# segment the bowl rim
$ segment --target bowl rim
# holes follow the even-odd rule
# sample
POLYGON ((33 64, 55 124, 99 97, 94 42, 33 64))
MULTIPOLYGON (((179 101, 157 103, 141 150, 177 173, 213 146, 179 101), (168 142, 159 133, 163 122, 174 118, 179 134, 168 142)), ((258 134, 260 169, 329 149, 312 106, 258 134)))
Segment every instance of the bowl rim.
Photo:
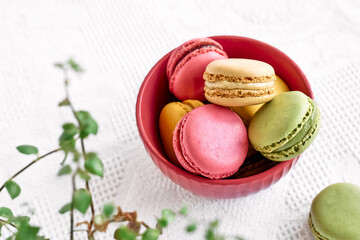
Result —
MULTIPOLYGON (((286 161, 280 162, 274 166, 260 173, 248 177, 233 179, 221 179, 215 180, 192 174, 172 164, 156 147, 149 139, 142 122, 142 112, 140 111, 143 102, 142 99, 144 90, 149 83, 149 81, 159 65, 163 64, 163 61, 169 57, 173 51, 173 49, 165 55, 153 66, 144 79, 138 93, 136 105, 136 121, 140 136, 147 150, 158 159, 160 159, 164 165, 172 171, 190 180, 204 184, 225 186, 247 184, 262 180, 270 176, 274 176, 286 169, 291 167, 291 165, 295 164, 300 156, 286 161)), ((229 35, 218 35, 207 37, 216 40, 225 38, 249 41, 268 48, 271 48, 276 51, 290 63, 303 80, 305 86, 308 91, 308 96, 313 98, 313 93, 309 83, 305 75, 298 65, 293 60, 280 50, 268 44, 258 40, 246 37, 229 35)), ((151 156, 152 160, 154 161, 153 157, 151 156)))

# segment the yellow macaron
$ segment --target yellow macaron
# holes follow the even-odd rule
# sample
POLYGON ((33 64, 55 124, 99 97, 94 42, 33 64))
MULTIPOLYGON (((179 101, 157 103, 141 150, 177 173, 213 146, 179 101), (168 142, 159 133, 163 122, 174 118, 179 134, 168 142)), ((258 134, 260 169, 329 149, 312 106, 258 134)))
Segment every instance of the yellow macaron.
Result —
MULTIPOLYGON (((250 121, 256 112, 263 104, 259 104, 255 105, 248 106, 242 107, 230 107, 230 109, 237 113, 242 119, 245 125, 248 126, 248 125, 250 122, 250 121)), ((275 87, 275 95, 277 95, 283 92, 285 92, 289 91, 289 89, 285 82, 278 76, 276 74, 275 87)))
POLYGON ((174 152, 173 145, 173 133, 177 124, 181 119, 182 117, 193 109, 203 105, 203 103, 197 100, 186 100, 182 102, 171 102, 164 106, 160 114, 159 121, 159 126, 160 134, 163 146, 166 154, 167 154, 168 158, 171 162, 177 166, 183 168, 178 161, 174 152))

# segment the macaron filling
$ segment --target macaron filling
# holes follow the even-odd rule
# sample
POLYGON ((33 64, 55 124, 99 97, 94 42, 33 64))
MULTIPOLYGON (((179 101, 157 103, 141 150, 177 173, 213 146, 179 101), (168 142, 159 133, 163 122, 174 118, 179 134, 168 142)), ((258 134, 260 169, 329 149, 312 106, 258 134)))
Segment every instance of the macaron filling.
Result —
POLYGON ((265 88, 272 88, 275 84, 275 82, 263 82, 259 83, 255 82, 248 83, 240 82, 233 82, 223 81, 211 82, 205 81, 205 87, 207 87, 209 89, 215 89, 219 88, 228 89, 241 89, 256 90, 260 89, 261 90, 265 88))
POLYGON ((309 131, 312 126, 313 126, 314 122, 318 117, 319 113, 315 107, 313 101, 311 104, 313 110, 310 115, 310 117, 307 122, 306 122, 298 133, 284 145, 281 147, 275 150, 275 152, 277 152, 285 150, 299 143, 299 141, 301 141, 309 131))
POLYGON ((226 75, 222 74, 212 73, 205 71, 203 77, 206 81, 211 82, 217 82, 221 81, 234 82, 253 83, 276 82, 276 78, 275 74, 273 74, 265 76, 258 76, 246 77, 242 76, 226 75))
POLYGON ((205 96, 211 97, 226 98, 238 98, 259 97, 270 96, 275 94, 275 90, 273 89, 266 89, 256 90, 250 89, 252 90, 246 89, 209 89, 205 87, 205 96))

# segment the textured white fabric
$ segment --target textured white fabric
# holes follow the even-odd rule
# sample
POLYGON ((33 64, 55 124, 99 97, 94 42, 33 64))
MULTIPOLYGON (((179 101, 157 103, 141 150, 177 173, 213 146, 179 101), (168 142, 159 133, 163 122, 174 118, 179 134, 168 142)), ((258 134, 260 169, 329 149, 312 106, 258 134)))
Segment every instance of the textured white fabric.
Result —
MULTIPOLYGON (((52 67, 52 63, 72 56, 84 66, 86 73, 72 82, 71 91, 72 99, 77 109, 89 110, 99 123, 100 127, 98 136, 87 141, 87 149, 98 152, 105 163, 105 176, 103 180, 94 177, 91 185, 97 211, 104 202, 114 201, 126 210, 138 210, 140 218, 152 224, 163 207, 179 209, 184 203, 188 204, 191 216, 200 222, 208 221, 218 218, 222 220, 220 231, 228 235, 239 234, 249 240, 269 240, 286 239, 295 240, 312 239, 308 227, 307 219, 311 200, 324 187, 335 182, 345 181, 360 184, 360 131, 358 125, 360 119, 359 98, 360 80, 360 4, 358 0, 340 1, 331 0, 307 1, 303 0, 249 1, 158 0, 154 1, 114 0, 0 0, 0 182, 5 181, 13 173, 30 161, 31 157, 18 154, 14 146, 22 144, 34 144, 44 153, 55 148, 61 131, 61 123, 73 120, 67 108, 57 109, 57 104, 64 96, 61 73, 52 67), (268 43, 282 50, 302 68, 309 80, 322 113, 322 127, 316 141, 302 156, 290 173, 270 188, 248 197, 228 200, 211 200, 196 196, 182 189, 161 174, 145 151, 138 134, 135 119, 135 105, 137 93, 144 77, 151 68, 163 55, 186 40, 197 37, 226 34, 252 37, 268 43)), ((68 239, 69 217, 57 214, 57 210, 70 199, 70 178, 56 178, 62 155, 56 154, 40 162, 15 180, 22 186, 22 195, 12 202, 5 192, 0 195, 0 205, 12 206, 20 214, 34 209, 33 223, 42 226, 42 232, 52 239, 68 239), (30 206, 20 205, 26 201, 30 206)), ((183 229, 188 220, 181 219, 172 225, 160 239, 202 239, 203 229, 191 237, 185 234, 183 229)), ((98 234, 96 239, 111 239, 111 235, 98 234)), ((77 233, 77 239, 86 239, 82 233, 77 233)))

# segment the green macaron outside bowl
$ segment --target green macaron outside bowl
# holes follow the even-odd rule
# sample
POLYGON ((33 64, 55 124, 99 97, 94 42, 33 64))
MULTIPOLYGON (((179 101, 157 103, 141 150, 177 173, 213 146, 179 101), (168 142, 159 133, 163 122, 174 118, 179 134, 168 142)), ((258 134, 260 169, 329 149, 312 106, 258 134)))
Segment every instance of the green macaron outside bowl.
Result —
POLYGON ((250 141, 255 149, 261 153, 265 157, 274 161, 284 161, 292 159, 298 156, 306 150, 314 140, 320 128, 320 111, 316 103, 310 98, 303 93, 298 91, 292 91, 279 94, 270 101, 263 105, 255 114, 250 123, 248 131, 250 141))
POLYGON ((360 186, 349 183, 336 183, 327 187, 318 194, 314 199, 312 203, 309 218, 309 222, 310 228, 314 236, 318 240, 360 240, 360 186))

